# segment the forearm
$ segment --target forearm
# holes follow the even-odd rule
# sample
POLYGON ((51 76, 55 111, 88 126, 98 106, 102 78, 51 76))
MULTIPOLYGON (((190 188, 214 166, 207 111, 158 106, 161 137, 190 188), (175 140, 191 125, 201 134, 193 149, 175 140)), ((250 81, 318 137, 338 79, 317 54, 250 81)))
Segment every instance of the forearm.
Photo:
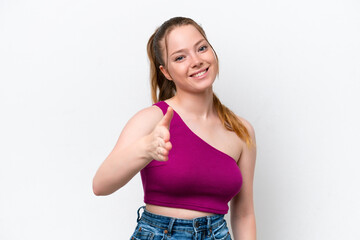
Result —
POLYGON ((99 168, 94 177, 93 182, 93 190, 95 195, 108 195, 114 192, 125 185, 127 183, 142 169, 152 160, 147 153, 147 135, 146 137, 141 138, 123 149, 115 150, 108 156, 99 168))
POLYGON ((253 214, 248 214, 250 215, 242 216, 231 216, 231 224, 234 240, 256 240, 256 226, 255 215, 253 214))

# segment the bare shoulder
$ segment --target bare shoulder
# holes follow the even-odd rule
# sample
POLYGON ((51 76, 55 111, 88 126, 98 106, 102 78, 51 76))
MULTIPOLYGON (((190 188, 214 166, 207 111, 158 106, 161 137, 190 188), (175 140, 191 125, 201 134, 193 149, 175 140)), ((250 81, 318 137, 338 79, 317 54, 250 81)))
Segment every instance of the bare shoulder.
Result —
POLYGON ((121 132, 117 142, 114 149, 117 149, 125 147, 135 141, 146 135, 150 134, 157 124, 161 119, 163 117, 163 113, 161 109, 154 105, 142 109, 135 113, 128 121, 125 125, 121 132))
POLYGON ((237 115, 238 119, 242 122, 247 129, 251 137, 255 136, 255 132, 254 128, 250 122, 244 118, 237 115))
POLYGON ((129 120, 126 124, 124 128, 124 130, 127 128, 136 127, 142 129, 152 129, 160 120, 163 116, 163 114, 162 110, 158 107, 154 105, 142 109, 135 113, 129 120))
POLYGON ((250 145, 247 145, 243 140, 243 145, 242 152, 239 159, 238 164, 242 172, 253 172, 254 170, 254 166, 256 157, 256 153, 257 149, 256 144, 255 132, 254 128, 250 122, 244 118, 239 116, 237 116, 238 118, 243 124, 246 128, 250 136, 251 140, 251 141, 250 145))

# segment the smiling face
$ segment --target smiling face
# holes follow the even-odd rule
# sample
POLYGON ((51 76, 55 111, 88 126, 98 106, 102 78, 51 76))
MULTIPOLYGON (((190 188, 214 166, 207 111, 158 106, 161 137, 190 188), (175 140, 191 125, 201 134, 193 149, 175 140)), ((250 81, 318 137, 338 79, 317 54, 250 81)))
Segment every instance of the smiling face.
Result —
POLYGON ((194 92, 202 91, 210 87, 211 88, 218 71, 217 59, 216 61, 215 55, 210 45, 199 31, 192 25, 186 25, 182 26, 176 27, 161 41, 163 52, 163 58, 166 66, 160 66, 160 69, 168 80, 174 81, 177 91, 182 90, 194 92))

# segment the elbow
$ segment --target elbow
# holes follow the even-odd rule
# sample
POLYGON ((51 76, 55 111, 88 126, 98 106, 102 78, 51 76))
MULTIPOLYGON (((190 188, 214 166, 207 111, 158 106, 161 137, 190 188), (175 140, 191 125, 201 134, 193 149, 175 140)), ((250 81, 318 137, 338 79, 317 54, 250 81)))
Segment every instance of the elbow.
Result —
POLYGON ((94 177, 92 184, 92 188, 94 195, 99 196, 107 195, 105 194, 104 193, 95 178, 94 177))
POLYGON ((95 177, 92 184, 92 188, 94 195, 99 196, 104 196, 109 195, 116 191, 116 189, 119 189, 108 185, 109 184, 104 183, 104 181, 97 180, 95 177))
POLYGON ((99 189, 94 188, 94 185, 93 187, 93 191, 94 195, 98 196, 102 196, 101 192, 99 191, 97 190, 99 189))
POLYGON ((94 177, 92 181, 92 188, 94 195, 98 196, 102 196, 109 195, 113 193, 122 187, 124 184, 122 179, 117 179, 113 177, 108 173, 97 172, 94 177))

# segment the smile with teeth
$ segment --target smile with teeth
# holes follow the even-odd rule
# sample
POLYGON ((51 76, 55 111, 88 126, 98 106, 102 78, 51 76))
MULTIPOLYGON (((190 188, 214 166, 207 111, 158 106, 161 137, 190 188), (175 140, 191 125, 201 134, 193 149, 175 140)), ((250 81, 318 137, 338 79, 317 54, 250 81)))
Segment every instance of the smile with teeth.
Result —
POLYGON ((203 75, 207 72, 208 68, 203 71, 196 74, 191 75, 191 77, 199 77, 203 75))

